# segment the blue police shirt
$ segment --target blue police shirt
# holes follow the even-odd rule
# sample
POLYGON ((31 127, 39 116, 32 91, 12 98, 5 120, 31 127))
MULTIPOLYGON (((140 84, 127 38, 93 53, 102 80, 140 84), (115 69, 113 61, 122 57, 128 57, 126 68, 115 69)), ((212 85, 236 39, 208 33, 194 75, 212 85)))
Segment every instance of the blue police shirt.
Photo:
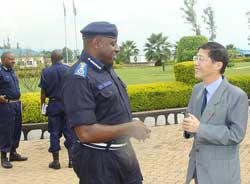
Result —
MULTIPOLYGON (((96 59, 89 55, 83 52, 79 61, 72 66, 65 80, 63 87, 63 100, 68 122, 72 128, 83 125, 90 125, 95 123, 109 125, 115 125, 130 122, 132 117, 129 100, 126 90, 126 86, 120 79, 113 70, 111 66, 106 66, 96 59)), ((121 182, 128 183, 141 183, 142 177, 138 162, 137 160, 128 136, 122 136, 108 142, 110 143, 123 143, 128 141, 127 146, 120 150, 112 152, 101 152, 98 150, 90 150, 90 148, 84 147, 80 144, 76 144, 73 150, 74 160, 76 164, 75 171, 81 177, 80 182, 88 181, 92 183, 98 183, 100 177, 105 184, 112 180, 115 183, 121 182), (114 173, 111 174, 115 169, 117 176, 110 180, 106 178, 110 176, 114 176, 114 173), (83 172, 85 165, 89 165, 89 169, 83 172), (94 159, 85 159, 90 157, 94 159), (104 172, 106 175, 102 176, 104 172)))
POLYGON ((6 95, 5 99, 19 99, 20 97, 20 92, 19 83, 17 78, 15 74, 13 69, 9 68, 7 68, 1 64, 0 67, 0 95, 6 95))
POLYGON ((66 73, 69 68, 68 66, 63 64, 59 61, 54 63, 51 66, 42 70, 40 82, 39 87, 43 89, 45 91, 46 97, 52 99, 52 98, 60 100, 61 98, 61 93, 63 77, 64 77, 66 73))
POLYGON ((116 74, 111 66, 106 66, 102 63, 93 57, 83 52, 79 61, 72 66, 66 78, 63 88, 63 98, 65 110, 68 118, 68 121, 71 127, 94 124, 95 123, 110 125, 120 124, 128 122, 132 120, 132 117, 129 100, 126 89, 126 86, 116 74))

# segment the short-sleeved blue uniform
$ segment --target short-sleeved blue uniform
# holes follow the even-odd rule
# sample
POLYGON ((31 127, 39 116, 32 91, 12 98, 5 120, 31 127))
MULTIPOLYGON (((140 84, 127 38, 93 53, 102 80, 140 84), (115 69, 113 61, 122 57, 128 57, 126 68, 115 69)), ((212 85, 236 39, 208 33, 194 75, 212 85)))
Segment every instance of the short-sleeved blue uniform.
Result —
POLYGON ((7 68, 3 65, 0 65, 0 95, 5 95, 6 100, 7 98, 7 103, 4 103, 0 104, 0 150, 4 152, 14 152, 16 148, 18 148, 20 140, 21 135, 22 121, 21 106, 21 102, 19 101, 20 95, 20 90, 18 80, 13 70, 14 69, 7 68))
MULTIPOLYGON (((93 57, 83 52, 79 61, 72 66, 66 78, 63 88, 63 99, 69 123, 72 128, 83 125, 90 125, 95 123, 109 125, 115 125, 130 122, 132 118, 129 99, 126 90, 126 86, 115 73, 112 68, 104 65, 99 61, 93 57)), ((128 144, 119 150, 100 150, 84 146, 79 142, 74 144, 73 149, 73 166, 76 173, 80 180, 80 184, 140 184, 142 181, 142 176, 138 162, 135 154, 128 137, 120 137, 115 140, 110 141, 110 143, 121 143, 128 142, 128 144)))
POLYGON ((73 143, 72 135, 72 131, 71 130, 66 122, 66 117, 62 101, 62 91, 61 93, 63 78, 69 68, 68 66, 63 64, 59 61, 54 63, 49 67, 42 70, 40 82, 39 87, 45 91, 45 93, 46 97, 50 99, 49 100, 47 111, 48 117, 48 130, 50 133, 50 143, 49 152, 56 152, 60 150, 60 138, 63 134, 65 138, 65 142, 64 143, 65 147, 69 150, 71 150, 73 143))

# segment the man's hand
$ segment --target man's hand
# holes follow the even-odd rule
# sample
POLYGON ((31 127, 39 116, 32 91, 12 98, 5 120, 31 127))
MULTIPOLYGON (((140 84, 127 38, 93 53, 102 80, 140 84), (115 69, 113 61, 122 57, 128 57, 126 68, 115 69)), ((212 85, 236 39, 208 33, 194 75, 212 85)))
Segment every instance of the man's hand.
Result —
POLYGON ((5 95, 0 95, 0 103, 2 104, 7 102, 6 98, 5 100, 5 95))
POLYGON ((185 118, 184 117, 183 124, 183 130, 191 133, 196 133, 200 125, 200 121, 193 115, 189 113, 189 117, 185 118))
POLYGON ((135 120, 131 122, 133 125, 133 129, 132 127, 130 135, 136 139, 139 140, 143 140, 143 142, 146 138, 150 138, 150 136, 151 130, 146 127, 142 121, 138 120, 135 120))

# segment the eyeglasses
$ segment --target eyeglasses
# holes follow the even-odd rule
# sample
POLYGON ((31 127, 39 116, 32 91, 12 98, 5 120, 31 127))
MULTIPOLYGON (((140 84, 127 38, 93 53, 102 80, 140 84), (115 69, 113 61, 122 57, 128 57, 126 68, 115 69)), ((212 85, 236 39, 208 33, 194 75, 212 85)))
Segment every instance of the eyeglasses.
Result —
POLYGON ((197 56, 193 56, 193 61, 203 62, 206 61, 203 56, 199 56, 195 55, 197 56))

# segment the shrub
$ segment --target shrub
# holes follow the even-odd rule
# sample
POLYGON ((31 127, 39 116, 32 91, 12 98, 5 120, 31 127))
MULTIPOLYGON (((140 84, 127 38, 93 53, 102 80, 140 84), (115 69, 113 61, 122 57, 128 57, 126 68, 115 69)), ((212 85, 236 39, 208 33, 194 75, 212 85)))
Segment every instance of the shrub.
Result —
MULTIPOLYGON (((200 82, 199 80, 195 79, 194 72, 194 66, 193 62, 181 62, 183 63, 179 63, 175 64, 174 68, 174 72, 176 80, 177 81, 183 82, 188 84, 193 85, 196 83, 200 82)), ((230 81, 229 82, 239 87, 243 90, 249 95, 250 95, 250 75, 238 75, 240 76, 234 75, 236 76, 230 76, 226 78, 230 81)))
POLYGON ((41 70, 35 69, 33 70, 20 70, 16 72, 15 72, 19 79, 30 77, 40 77, 41 73, 41 70))
POLYGON ((144 111, 161 109, 179 107, 185 107, 188 103, 189 98, 190 98, 192 86, 179 82, 167 82, 165 83, 141 84, 142 85, 130 85, 128 88, 128 92, 129 94, 132 111, 136 112, 137 111, 144 111))
POLYGON ((243 58, 238 58, 230 59, 231 62, 250 62, 250 57, 241 57, 243 58))
MULTIPOLYGON (((191 94, 191 86, 184 84, 180 82, 173 82, 169 83, 158 83, 139 85, 132 85, 128 86, 128 91, 130 99, 132 111, 140 111, 153 110, 169 108, 178 107, 185 107, 187 104, 191 94)), ((21 99, 23 106, 23 123, 32 123, 43 122, 47 121, 47 118, 41 115, 40 106, 40 95, 38 91, 34 93, 26 93, 22 95, 21 99)))
POLYGON ((195 79, 194 74, 194 63, 191 61, 188 61, 184 62, 178 63, 174 65, 174 73, 176 81, 178 81, 186 83, 191 85, 195 85, 194 84, 199 82, 200 80, 195 79))
POLYGON ((22 115, 23 119, 23 123, 29 123, 46 122, 47 120, 47 118, 45 116, 41 115, 40 106, 40 94, 39 92, 35 92, 33 93, 28 93, 22 94, 21 98, 22 104, 22 110, 23 114, 22 115))
POLYGON ((228 79, 230 82, 231 83, 239 87, 243 90, 248 94, 249 97, 250 93, 250 75, 244 75, 236 76, 237 75, 228 77, 228 79))
POLYGON ((123 67, 123 64, 121 63, 117 64, 119 63, 115 63, 113 66, 114 69, 119 69, 123 67))
POLYGON ((180 39, 181 40, 177 43, 176 56, 177 62, 192 60, 194 55, 196 54, 198 47, 207 42, 208 42, 207 38, 203 36, 185 36, 180 39))

